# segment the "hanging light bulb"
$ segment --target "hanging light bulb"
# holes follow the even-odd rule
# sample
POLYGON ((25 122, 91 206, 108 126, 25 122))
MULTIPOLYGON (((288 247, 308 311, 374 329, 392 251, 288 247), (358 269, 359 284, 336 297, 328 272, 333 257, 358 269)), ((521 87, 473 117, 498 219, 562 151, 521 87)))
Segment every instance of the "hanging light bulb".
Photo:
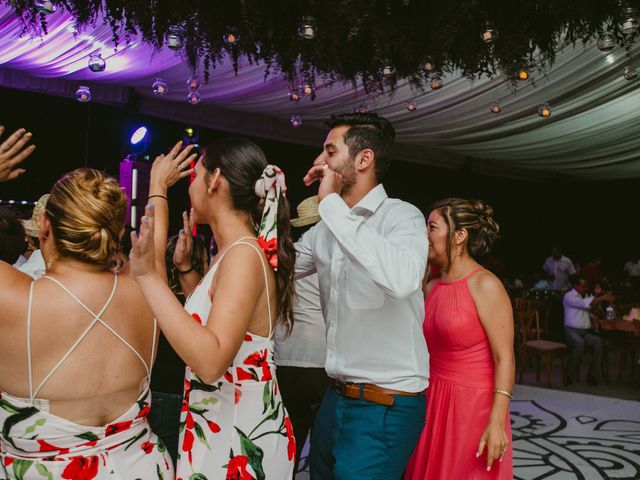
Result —
POLYGON ((431 78, 430 85, 431 89, 436 90, 442 88, 443 84, 441 77, 437 76, 437 75, 431 78))
POLYGON ((385 78, 388 78, 392 76, 396 73, 396 70, 392 63, 389 62, 384 65, 382 69, 382 73, 385 78))
POLYGON ((298 28, 298 32, 299 36, 307 40, 313 39, 316 35, 317 30, 316 26, 316 22, 314 17, 308 16, 304 16, 301 20, 298 28))
POLYGON ((93 53, 95 54, 90 54, 88 63, 88 67, 91 71, 95 73, 102 72, 106 69, 106 62, 103 58, 100 53, 93 53))
POLYGON ((636 9, 631 7, 624 8, 623 19, 620 28, 621 32, 627 36, 632 35, 638 31, 639 22, 636 9))
POLYGON ((637 77, 638 73, 637 72, 633 67, 629 66, 625 66, 624 71, 624 78, 627 80, 631 80, 637 77))
POLYGON ((182 33, 179 27, 174 26, 169 28, 169 31, 166 37, 166 43, 167 47, 173 50, 178 50, 182 48, 183 41, 182 40, 182 33))
POLYGON ((157 95, 162 96, 167 94, 169 90, 168 85, 166 81, 158 77, 156 79, 152 85, 152 89, 154 94, 157 95))
POLYGON ((406 109, 410 112, 416 111, 417 107, 416 103, 412 100, 411 100, 406 103, 406 109))
POLYGON ((289 99, 292 101, 297 102, 301 100, 302 96, 299 89, 295 88, 294 88, 289 91, 289 99))
POLYGON ((490 111, 495 114, 497 114, 501 112, 501 106, 499 102, 497 101, 496 101, 492 103, 490 107, 490 111))
POLYGON ((36 0, 35 5, 36 10, 40 13, 43 14, 50 14, 56 11, 57 7, 52 1, 48 0, 36 0))
POLYGON ((314 83, 310 77, 306 77, 303 82, 300 86, 299 90, 301 91, 304 96, 308 96, 313 95, 315 91, 314 84, 314 83))
POLYGON ((289 121, 291 125, 295 128, 297 128, 301 126, 303 122, 301 116, 297 114, 294 114, 290 116, 289 121))
POLYGON ((187 100, 189 104, 195 105, 201 102, 201 97, 198 91, 190 91, 187 97, 187 100))
POLYGON ((495 30, 489 27, 485 30, 485 31, 481 33, 481 37, 482 41, 486 44, 490 44, 494 42, 498 37, 498 32, 495 30))
POLYGON ((91 92, 89 86, 79 86, 75 93, 75 97, 78 102, 82 103, 86 103, 90 101, 91 99, 91 92))
POLYGON ((352 109, 352 112, 357 113, 368 113, 370 110, 369 106, 365 103, 362 103, 352 109))
POLYGON ((545 103, 538 106, 538 115, 541 117, 545 118, 550 117, 552 112, 551 109, 550 105, 547 103, 545 103))
POLYGON ((428 57, 423 65, 423 70, 428 73, 432 71, 434 69, 434 65, 431 59, 429 58, 428 57))
POLYGON ((612 34, 608 32, 604 32, 597 41, 597 47, 600 51, 605 52, 611 51, 615 47, 616 43, 615 38, 612 34))
POLYGON ((194 76, 188 79, 187 84, 188 89, 191 91, 197 90, 200 86, 200 82, 198 78, 194 76))
POLYGON ((226 45, 233 46, 237 44, 240 39, 240 36, 236 27, 226 27, 226 31, 222 38, 223 40, 226 45))
POLYGON ((516 72, 516 78, 519 80, 524 81, 529 79, 530 75, 527 69, 523 68, 519 68, 516 72))

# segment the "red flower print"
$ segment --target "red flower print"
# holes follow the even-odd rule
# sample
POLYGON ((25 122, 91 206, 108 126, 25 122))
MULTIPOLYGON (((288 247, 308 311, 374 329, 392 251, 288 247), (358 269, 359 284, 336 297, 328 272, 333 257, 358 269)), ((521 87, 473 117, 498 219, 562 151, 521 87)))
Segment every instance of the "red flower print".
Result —
POLYGON ((268 381, 273 378, 271 372, 270 367, 267 361, 268 351, 269 350, 265 349, 260 352, 255 352, 250 355, 245 359, 243 363, 247 365, 252 365, 258 367, 262 367, 263 373, 261 381, 268 381))
POLYGON ((145 403, 143 408, 141 410, 136 417, 137 418, 145 418, 149 415, 150 409, 150 405, 149 403, 145 403))
POLYGON ((287 451, 288 455, 288 459, 291 461, 294 459, 296 451, 296 443, 291 422, 289 417, 284 417, 284 423, 288 439, 287 451))
POLYGON ((234 395, 234 404, 238 404, 241 398, 242 394, 242 393, 241 389, 236 386, 235 388, 234 395))
POLYGON ((254 478, 246 469, 248 464, 248 460, 246 456, 239 455, 230 459, 229 463, 227 467, 227 471, 226 480, 254 480, 254 478))
POLYGON ((239 381, 246 380, 256 380, 256 377, 250 372, 242 368, 237 368, 237 377, 239 381))
POLYGON ((192 313, 192 317, 201 325, 202 325, 202 321, 200 317, 197 313, 192 313))
POLYGON ((216 433, 220 432, 221 429, 219 425, 212 421, 207 421, 207 424, 212 433, 216 433))
POLYGON ((55 446, 51 444, 50 444, 44 440, 38 439, 37 441, 40 447, 39 446, 39 451, 42 452, 58 452, 58 454, 65 454, 69 452, 69 448, 63 448, 55 446))
POLYGON ((269 262, 274 270, 277 270, 277 237, 272 238, 268 241, 265 241, 264 237, 260 236, 258 239, 259 244, 265 253, 269 262))
POLYGON ((61 475, 63 479, 72 480, 91 480, 97 476, 99 465, 99 456, 90 456, 86 457, 78 456, 72 458, 71 462, 65 468, 61 475))
POLYGON ((189 431, 190 430, 194 428, 194 422, 192 413, 189 411, 186 416, 186 427, 189 431))
POLYGON ((133 420, 126 421, 112 424, 106 426, 105 436, 110 436, 123 431, 129 429, 133 422, 133 420))
POLYGON ((149 454, 153 451, 154 447, 154 444, 148 440, 141 445, 141 449, 146 453, 144 454, 149 454))
POLYGON ((225 380, 230 383, 233 383, 233 379, 232 375, 230 371, 226 371, 228 372, 225 372, 224 377, 225 380))
POLYGON ((189 430, 186 430, 185 433, 183 442, 182 449, 185 452, 190 452, 192 449, 194 441, 194 437, 193 433, 189 430))
POLYGON ((10 465, 14 462, 15 458, 13 457, 5 456, 4 459, 3 463, 5 467, 10 465))
POLYGON ((244 338, 244 341, 248 341, 248 342, 252 341, 252 339, 251 335, 247 334, 246 334, 244 338))

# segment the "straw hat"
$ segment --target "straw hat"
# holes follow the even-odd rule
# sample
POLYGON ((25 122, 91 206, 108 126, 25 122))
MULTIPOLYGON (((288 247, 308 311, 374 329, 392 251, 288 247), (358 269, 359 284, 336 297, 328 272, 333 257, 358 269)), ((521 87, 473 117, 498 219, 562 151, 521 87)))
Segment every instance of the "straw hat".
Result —
POLYGON ((314 224, 321 220, 318 211, 318 196, 316 195, 302 201, 297 207, 298 218, 291 219, 291 225, 295 227, 301 227, 314 224))
POLYGON ((40 197, 36 203, 33 210, 31 218, 27 220, 21 220, 24 229, 26 234, 33 237, 38 237, 39 235, 40 219, 42 214, 45 210, 46 206, 50 194, 45 194, 40 197))

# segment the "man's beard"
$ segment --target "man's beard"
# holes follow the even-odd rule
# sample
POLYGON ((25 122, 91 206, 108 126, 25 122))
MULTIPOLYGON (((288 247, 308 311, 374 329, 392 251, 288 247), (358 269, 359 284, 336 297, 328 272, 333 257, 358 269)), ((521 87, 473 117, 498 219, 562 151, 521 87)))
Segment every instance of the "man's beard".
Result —
POLYGON ((334 170, 342 176, 342 187, 341 192, 344 193, 348 192, 352 188, 355 183, 356 179, 355 160, 349 155, 346 160, 343 162, 339 168, 334 170))

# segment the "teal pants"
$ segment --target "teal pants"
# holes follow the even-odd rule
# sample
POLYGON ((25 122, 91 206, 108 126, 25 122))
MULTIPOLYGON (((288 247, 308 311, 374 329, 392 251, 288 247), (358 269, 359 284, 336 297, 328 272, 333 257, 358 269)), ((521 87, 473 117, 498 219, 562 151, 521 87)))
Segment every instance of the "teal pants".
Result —
POLYGON ((324 397, 319 411, 316 417, 310 455, 310 471, 312 480, 397 480, 401 479, 407 463, 416 445, 425 423, 426 401, 424 394, 417 396, 394 396, 394 405, 389 407, 362 400, 349 399, 338 395, 333 387, 329 387, 324 397))

